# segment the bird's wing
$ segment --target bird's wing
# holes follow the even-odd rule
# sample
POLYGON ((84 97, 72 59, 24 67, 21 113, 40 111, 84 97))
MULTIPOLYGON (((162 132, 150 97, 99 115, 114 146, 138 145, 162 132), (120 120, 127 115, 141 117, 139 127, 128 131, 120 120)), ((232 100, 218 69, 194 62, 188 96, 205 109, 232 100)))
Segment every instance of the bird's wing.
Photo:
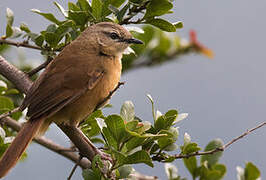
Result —
POLYGON ((57 58, 49 65, 47 69, 36 81, 30 89, 27 95, 22 104, 21 109, 28 107, 28 111, 27 115, 32 119, 43 117, 49 117, 57 112, 69 103, 73 102, 83 94, 87 91, 93 89, 97 83, 101 80, 104 74, 103 70, 99 68, 98 69, 91 64, 85 61, 78 61, 74 63, 69 64, 71 56, 67 57, 57 58), (83 64, 79 64, 77 63, 85 63, 83 64))

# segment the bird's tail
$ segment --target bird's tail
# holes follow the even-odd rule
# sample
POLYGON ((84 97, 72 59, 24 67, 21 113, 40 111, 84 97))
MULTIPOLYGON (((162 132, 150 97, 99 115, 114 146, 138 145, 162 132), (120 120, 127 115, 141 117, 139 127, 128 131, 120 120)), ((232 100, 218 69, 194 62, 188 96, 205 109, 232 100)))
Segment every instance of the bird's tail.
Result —
POLYGON ((20 158, 30 142, 31 142, 34 137, 38 132, 44 121, 44 119, 33 119, 35 120, 30 120, 26 123, 25 124, 19 132, 16 137, 8 148, 3 155, 0 161, 0 178, 4 177, 13 166, 15 166, 15 165, 20 158))

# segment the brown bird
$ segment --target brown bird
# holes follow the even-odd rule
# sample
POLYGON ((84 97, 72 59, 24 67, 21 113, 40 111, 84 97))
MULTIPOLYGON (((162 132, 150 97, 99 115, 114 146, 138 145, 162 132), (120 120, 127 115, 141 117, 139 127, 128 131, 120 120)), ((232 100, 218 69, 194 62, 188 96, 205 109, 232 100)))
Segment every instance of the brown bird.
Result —
POLYGON ((46 69, 34 83, 28 92, 20 108, 22 110, 28 107, 27 116, 30 118, 20 131, 12 143, 2 157, 0 161, 0 178, 6 175, 11 168, 15 165, 28 145, 36 135, 43 134, 51 123, 54 122, 59 125, 63 123, 68 125, 77 127, 79 123, 87 117, 96 107, 100 103, 106 98, 119 82, 121 73, 121 59, 123 51, 131 44, 143 44, 140 40, 134 39, 130 33, 124 28, 117 24, 107 22, 103 22, 89 27, 75 40, 63 49, 63 51, 50 63, 46 69))

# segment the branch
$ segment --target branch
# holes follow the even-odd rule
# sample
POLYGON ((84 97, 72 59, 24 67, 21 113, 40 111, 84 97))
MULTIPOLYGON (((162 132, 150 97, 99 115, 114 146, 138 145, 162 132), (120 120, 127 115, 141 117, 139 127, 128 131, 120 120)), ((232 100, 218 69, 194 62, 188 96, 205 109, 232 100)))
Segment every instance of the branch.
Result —
POLYGON ((103 101, 99 103, 96 107, 94 111, 98 109, 104 105, 108 100, 110 100, 115 91, 117 91, 118 90, 120 86, 125 84, 125 82, 119 82, 115 88, 113 89, 115 90, 110 91, 108 96, 107 97, 103 99, 103 101))
POLYGON ((14 84, 21 92, 27 92, 30 87, 31 87, 32 83, 32 82, 25 73, 24 73, 16 68, 16 67, 12 65, 7 61, 0 55, 0 70, 1 74, 14 84))
MULTIPOLYGON (((174 155, 175 160, 176 159, 180 159, 187 158, 194 156, 198 156, 214 154, 214 153, 223 151, 229 147, 231 145, 237 141, 243 138, 252 132, 266 125, 266 121, 264 122, 249 130, 248 130, 239 136, 233 139, 221 147, 213 149, 213 150, 202 152, 196 152, 189 154, 180 154, 174 155)), ((159 156, 154 156, 152 159, 156 161, 163 162, 164 160, 164 158, 159 156)))
MULTIPOLYGON (((89 159, 83 158, 80 162, 79 161, 79 155, 73 152, 70 152, 65 149, 67 148, 62 147, 62 146, 55 143, 51 140, 43 136, 41 137, 35 138, 34 141, 43 146, 58 154, 59 154, 74 162, 79 162, 79 163, 79 166, 85 169, 90 167, 90 162, 87 160, 89 159)), ((3 120, 5 120, 5 124, 9 127, 11 127, 13 130, 18 131, 21 129, 22 125, 15 120, 9 117, 7 117, 3 120)))
POLYGON ((28 42, 17 42, 9 40, 8 40, 1 38, 0 39, 0 44, 6 44, 18 47, 23 47, 39 50, 46 50, 38 46, 28 44, 28 42))
POLYGON ((35 74, 45 68, 46 68, 46 66, 54 59, 52 57, 48 56, 46 61, 42 64, 28 72, 27 73, 27 74, 29 77, 35 74))

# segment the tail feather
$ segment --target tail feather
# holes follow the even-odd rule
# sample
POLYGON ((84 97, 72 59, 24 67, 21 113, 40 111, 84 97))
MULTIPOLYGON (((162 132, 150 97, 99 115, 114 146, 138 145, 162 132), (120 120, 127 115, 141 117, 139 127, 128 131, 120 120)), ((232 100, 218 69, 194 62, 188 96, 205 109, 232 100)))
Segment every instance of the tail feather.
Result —
POLYGON ((4 177, 13 166, 15 166, 15 165, 20 158, 30 142, 31 142, 34 137, 38 132, 43 123, 44 119, 33 119, 35 120, 31 120, 26 123, 19 132, 16 137, 8 148, 3 155, 0 161, 0 178, 4 177))

